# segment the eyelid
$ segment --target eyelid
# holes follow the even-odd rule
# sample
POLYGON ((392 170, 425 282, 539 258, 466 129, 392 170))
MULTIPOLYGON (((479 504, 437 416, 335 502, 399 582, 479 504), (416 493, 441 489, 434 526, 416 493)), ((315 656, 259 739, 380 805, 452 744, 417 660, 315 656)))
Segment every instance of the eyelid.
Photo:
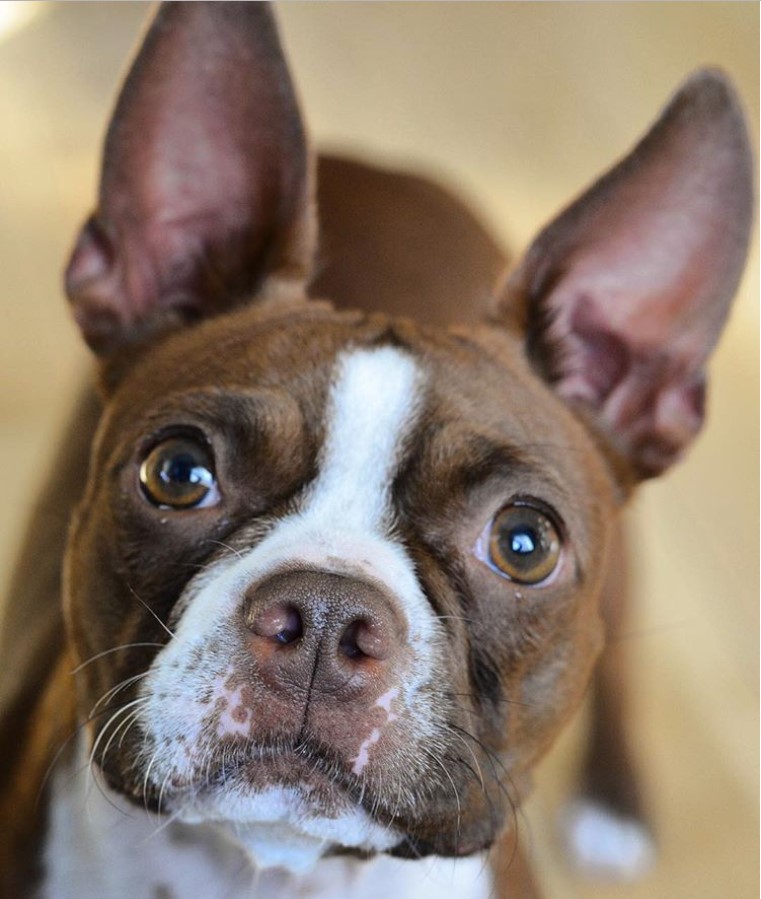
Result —
POLYGON ((157 446, 171 439, 186 439, 197 443, 202 446, 210 456, 213 463, 216 463, 216 456, 213 443, 204 431, 198 425, 189 423, 177 423, 165 425, 146 435, 138 444, 138 456, 141 464, 157 446))

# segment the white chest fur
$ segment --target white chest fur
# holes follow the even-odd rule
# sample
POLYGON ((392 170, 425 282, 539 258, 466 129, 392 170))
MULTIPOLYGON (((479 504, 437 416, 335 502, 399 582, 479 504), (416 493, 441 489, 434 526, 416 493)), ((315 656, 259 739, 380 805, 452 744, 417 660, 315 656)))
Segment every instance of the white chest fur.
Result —
POLYGON ((279 869, 255 870, 245 852, 227 835, 209 825, 189 825, 161 818, 130 805, 111 791, 78 760, 71 768, 58 771, 52 789, 50 826, 44 855, 46 870, 41 899, 200 899, 377 899, 486 899, 493 895, 490 874, 482 856, 458 860, 436 858, 408 861, 382 856, 366 861, 337 857, 320 860, 305 874, 290 874, 279 869))

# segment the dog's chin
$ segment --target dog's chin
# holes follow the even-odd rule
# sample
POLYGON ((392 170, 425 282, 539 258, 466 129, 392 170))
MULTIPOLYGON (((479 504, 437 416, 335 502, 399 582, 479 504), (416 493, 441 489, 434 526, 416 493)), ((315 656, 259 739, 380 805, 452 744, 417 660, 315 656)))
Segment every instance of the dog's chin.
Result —
MULTIPOLYGON (((305 874, 323 857, 357 849, 332 842, 327 831, 324 836, 318 836, 320 827, 311 828, 314 832, 305 832, 300 826, 285 822, 260 822, 248 823, 219 821, 211 825, 229 841, 238 845, 248 858, 252 866, 257 869, 279 868, 294 874, 305 874)), ((362 851, 362 856, 375 855, 376 851, 362 851)))
POLYGON ((349 852, 365 856, 389 851, 404 841, 404 835, 398 829, 376 821, 351 795, 343 784, 318 768, 280 759, 276 761, 259 758, 255 764, 242 765, 206 778, 202 784, 167 791, 161 799, 161 812, 181 823, 202 828, 211 827, 243 850, 254 867, 261 869, 277 867, 296 873, 306 872, 323 856, 349 852))
POLYGON ((363 809, 346 798, 342 803, 335 801, 327 811, 320 801, 312 799, 307 792, 288 786, 274 785, 260 791, 230 787, 215 788, 186 799, 173 813, 180 822, 196 825, 212 825, 241 846, 256 868, 281 867, 295 873, 306 871, 321 857, 341 851, 351 850, 366 854, 388 851, 404 839, 398 831, 375 822, 363 809))
POLYGON ((166 779, 161 789, 146 790, 144 777, 138 777, 132 789, 111 772, 110 785, 132 803, 155 812, 171 820, 202 831, 212 831, 229 844, 239 847, 256 869, 281 868, 296 874, 306 872, 322 857, 347 854, 366 857, 383 853, 404 858, 419 858, 431 855, 461 857, 481 852, 490 846, 495 832, 479 827, 468 838, 457 831, 457 838, 445 839, 448 829, 440 820, 426 823, 424 837, 417 826, 409 832, 405 823, 388 823, 394 812, 382 813, 383 804, 370 788, 326 759, 324 755, 304 744, 301 752, 259 748, 254 757, 249 753, 227 758, 224 766, 209 765, 202 775, 185 776, 180 780, 166 779))

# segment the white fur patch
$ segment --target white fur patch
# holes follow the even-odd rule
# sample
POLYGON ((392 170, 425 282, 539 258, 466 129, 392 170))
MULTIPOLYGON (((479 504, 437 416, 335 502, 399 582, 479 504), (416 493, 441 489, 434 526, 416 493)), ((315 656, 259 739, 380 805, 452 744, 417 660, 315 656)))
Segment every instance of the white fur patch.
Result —
MULTIPOLYGON (((239 639, 228 624, 241 607, 246 590, 286 564, 372 579, 395 597, 407 626, 410 662, 393 693, 381 697, 390 722, 403 714, 410 726, 409 740, 424 739, 435 729, 429 700, 420 698, 420 687, 435 678, 440 627, 419 585, 411 559, 394 537, 389 488, 399 464, 404 440, 415 420, 422 376, 411 357, 395 348, 384 347, 347 353, 337 361, 326 417, 326 439, 320 456, 318 476, 308 490, 299 512, 280 521, 255 548, 218 564, 191 583, 178 605, 184 610, 174 626, 174 637, 157 657, 141 690, 140 723, 151 744, 148 776, 155 787, 196 779, 203 769, 210 731, 229 736, 255 734, 256 724, 242 713, 240 692, 230 676, 229 662, 239 639)), ((186 821, 229 821, 251 858, 260 865, 283 865, 295 871, 310 865, 331 843, 380 850, 393 846, 402 837, 392 829, 376 825, 363 810, 347 804, 338 816, 322 814, 303 791, 277 788, 253 794, 230 785, 209 791, 173 811, 186 821)), ((362 774, 382 733, 368 734, 353 762, 355 773, 362 774)))
POLYGON ((45 870, 41 899, 119 899, 167 894, 176 897, 202 896, 206 899, 250 895, 254 875, 239 847, 223 838, 209 827, 191 834, 191 828, 173 822, 167 825, 141 809, 130 806, 121 796, 111 791, 97 773, 89 774, 85 741, 81 739, 77 757, 69 769, 60 769, 53 778, 48 836, 44 851, 45 870))
POLYGON ((366 861, 337 857, 319 860, 308 873, 290 873, 279 868, 255 869, 240 842, 211 825, 192 826, 174 821, 162 821, 113 793, 95 773, 95 783, 86 767, 86 750, 83 739, 72 766, 57 770, 52 783, 50 824, 44 852, 45 870, 40 899, 118 899, 167 895, 175 899, 288 899, 298 896, 310 899, 435 899, 445 896, 460 899, 488 899, 492 894, 492 878, 482 856, 454 860, 433 858, 410 862, 382 856, 366 861))
POLYGON ((645 875, 654 865, 656 854, 655 845, 650 835, 642 824, 632 819, 616 816, 599 804, 588 800, 576 800, 566 811, 562 824, 568 849, 574 863, 587 874, 627 882, 635 880, 645 875))
POLYGON ((252 723, 251 716, 251 710, 244 706, 242 700, 242 688, 238 687, 234 690, 217 686, 217 695, 225 704, 219 715, 219 720, 217 730, 217 736, 221 738, 228 736, 241 736, 246 737, 250 736, 252 723))
POLYGON ((339 360, 330 401, 327 438, 321 459, 320 472, 309 499, 309 517, 333 527, 369 529, 377 530, 388 523, 389 507, 388 492, 399 457, 400 444, 414 421, 421 375, 411 357, 395 348, 384 347, 371 350, 362 350, 347 354, 339 360))

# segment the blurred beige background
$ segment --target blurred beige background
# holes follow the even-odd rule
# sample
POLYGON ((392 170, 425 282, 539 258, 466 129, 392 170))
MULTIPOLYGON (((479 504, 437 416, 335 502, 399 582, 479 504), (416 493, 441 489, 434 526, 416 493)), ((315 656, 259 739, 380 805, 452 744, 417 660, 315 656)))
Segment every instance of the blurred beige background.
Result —
MULTIPOLYGON (((309 123, 318 143, 412 165, 457 185, 509 245, 520 248, 550 215, 635 140, 682 77, 697 64, 719 63, 736 78, 757 136, 759 6, 755 3, 312 3, 281 4, 280 19, 309 123)), ((528 832, 548 896, 557 898, 744 899, 758 895, 758 330, 758 254, 755 248, 727 334, 714 361, 709 428, 683 468, 642 492, 631 511, 638 542, 638 609, 627 632, 636 689, 636 735, 662 852, 659 868, 644 882, 630 886, 595 885, 570 873, 557 846, 553 823, 578 749, 577 726, 549 759, 529 811, 528 832)), ((5 473, 0 518, 0 571, 6 580, 27 509, 54 439, 88 359, 67 316, 60 288, 60 270, 76 226, 94 197, 97 153, 115 85, 148 7, 141 3, 1 3, 0 24, 18 26, 0 35, 0 466, 5 473)))

